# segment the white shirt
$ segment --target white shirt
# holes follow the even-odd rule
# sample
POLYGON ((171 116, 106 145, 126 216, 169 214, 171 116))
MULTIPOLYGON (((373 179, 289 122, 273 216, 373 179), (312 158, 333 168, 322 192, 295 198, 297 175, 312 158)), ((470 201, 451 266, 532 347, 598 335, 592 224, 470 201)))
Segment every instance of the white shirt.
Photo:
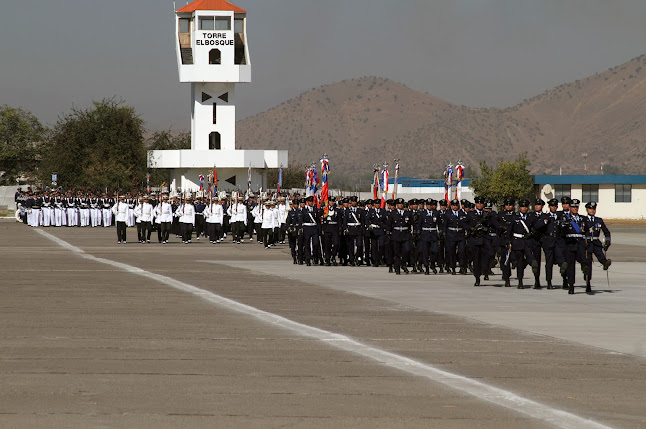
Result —
POLYGON ((207 223, 216 224, 223 224, 223 206, 218 203, 212 203, 211 206, 207 206, 204 212, 205 218, 207 223))
POLYGON ((194 225, 195 225, 195 209, 193 205, 189 203, 190 204, 184 204, 182 208, 181 215, 178 222, 187 224, 190 223, 194 225))
POLYGON ((264 209, 263 211, 262 222, 261 228, 266 229, 273 229, 277 220, 276 217, 276 211, 271 209, 264 209))
POLYGON ((156 208, 156 216, 159 223, 168 222, 172 222, 173 214, 173 210, 171 204, 167 202, 161 202, 156 208))
POLYGON ((112 210, 115 215, 115 221, 118 222, 125 222, 126 220, 127 215, 128 211, 128 205, 124 202, 118 202, 113 206, 112 210))

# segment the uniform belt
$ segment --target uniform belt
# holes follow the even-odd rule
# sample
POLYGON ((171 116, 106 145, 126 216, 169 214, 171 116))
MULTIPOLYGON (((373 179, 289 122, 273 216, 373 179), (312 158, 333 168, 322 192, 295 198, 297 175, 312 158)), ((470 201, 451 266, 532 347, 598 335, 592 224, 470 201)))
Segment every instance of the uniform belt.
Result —
POLYGON ((317 226, 317 224, 315 223, 303 223, 302 226, 317 226))
POLYGON ((454 231, 459 232, 463 230, 464 229, 460 228, 449 227, 448 229, 452 231, 454 231))
POLYGON ((33 206, 32 209, 39 209, 42 207, 38 206, 33 206))
POLYGON ((197 212, 194 214, 202 216, 204 214, 202 213, 197 213, 197 212))
POLYGON ((381 227, 381 226, 373 224, 369 225, 374 229, 382 228, 381 227))
POLYGON ((347 226, 359 226, 362 224, 358 223, 348 223, 347 226))
POLYGON ((336 225, 339 223, 335 222, 327 222, 328 225, 336 225))
POLYGON ((496 233, 490 233, 488 234, 492 237, 496 237, 499 235, 496 233))
POLYGON ((405 231, 409 230, 409 227, 394 227, 395 230, 401 231, 405 231))
POLYGON ((515 233, 513 235, 514 238, 523 238, 526 237, 522 234, 519 234, 515 233))
POLYGON ((569 238, 583 238, 585 237, 581 234, 567 234, 566 237, 569 238))
POLYGON ((423 231, 438 231, 438 228, 436 227, 432 228, 422 228, 423 231))

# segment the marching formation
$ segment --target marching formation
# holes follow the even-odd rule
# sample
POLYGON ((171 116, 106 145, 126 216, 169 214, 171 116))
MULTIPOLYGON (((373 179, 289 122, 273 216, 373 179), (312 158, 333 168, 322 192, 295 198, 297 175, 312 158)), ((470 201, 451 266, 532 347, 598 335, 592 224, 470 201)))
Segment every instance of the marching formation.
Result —
POLYGON ((359 201, 355 196, 337 200, 332 196, 320 207, 313 196, 304 198, 248 196, 234 194, 207 199, 149 195, 111 197, 69 192, 65 195, 35 192, 29 195, 22 193, 15 197, 25 210, 24 222, 32 226, 75 226, 108 227, 115 223, 118 243, 126 243, 126 227, 137 227, 138 243, 150 243, 152 232, 157 230, 157 241, 166 245, 172 232, 186 244, 191 243, 194 232, 197 240, 204 236, 213 244, 222 243, 229 233, 233 243, 242 243, 246 234, 251 242, 254 236, 266 248, 288 242, 294 264, 337 266, 383 266, 396 275, 414 273, 464 275, 471 271, 477 287, 493 275, 492 268, 499 267, 506 287, 510 287, 514 268, 518 289, 524 289, 524 272, 529 266, 534 276, 534 289, 541 289, 540 274, 543 255, 547 289, 554 289, 554 266, 558 267, 562 280, 562 288, 574 293, 577 263, 581 269, 587 292, 591 293, 593 254, 605 271, 612 264, 605 254, 611 244, 610 232, 602 219, 596 216, 596 202, 585 204, 587 215, 579 214, 580 201, 563 197, 558 211, 559 201, 554 198, 546 203, 536 199, 530 212, 530 200, 505 200, 503 209, 497 212, 490 201, 478 196, 475 201, 400 199, 359 201))

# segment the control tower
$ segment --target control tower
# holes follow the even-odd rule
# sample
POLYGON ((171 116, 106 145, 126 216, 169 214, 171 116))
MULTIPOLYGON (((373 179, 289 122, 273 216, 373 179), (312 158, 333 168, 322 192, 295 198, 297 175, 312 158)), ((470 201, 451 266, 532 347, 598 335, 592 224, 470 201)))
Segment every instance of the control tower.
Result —
POLYGON ((191 150, 148 151, 148 168, 171 169, 170 189, 199 190, 199 174, 206 175, 216 167, 219 179, 218 190, 246 190, 249 166, 252 171, 252 188, 267 187, 264 173, 266 168, 288 167, 288 151, 264 150, 236 150, 236 127, 235 100, 236 84, 251 82, 251 63, 247 34, 247 11, 224 0, 197 0, 176 10, 175 29, 175 45, 180 83, 191 83, 191 150))

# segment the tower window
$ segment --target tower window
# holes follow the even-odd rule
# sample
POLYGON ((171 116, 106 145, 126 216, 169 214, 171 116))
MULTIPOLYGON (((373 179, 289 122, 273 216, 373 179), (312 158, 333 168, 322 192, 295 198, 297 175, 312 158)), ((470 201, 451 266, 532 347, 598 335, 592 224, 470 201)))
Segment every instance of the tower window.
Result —
POLYGON ((243 26, 244 20, 242 19, 235 19, 234 24, 234 32, 237 33, 242 33, 243 31, 243 26))
POLYGON ((214 30, 215 28, 214 21, 214 17, 200 17, 199 20, 199 29, 202 30, 214 30))
POLYGON ((213 105, 213 124, 216 124, 217 122, 217 105, 215 102, 213 105))
POLYGON ((230 17, 215 17, 215 30, 224 30, 228 31, 231 30, 231 21, 230 17))
POLYGON ((220 150, 221 148, 221 137, 219 132, 211 132, 209 136, 209 149, 212 150, 220 150))
POLYGON ((219 49, 212 49, 209 53, 209 64, 221 64, 221 53, 219 49))
POLYGON ((183 19, 179 19, 179 33, 189 33, 190 31, 190 19, 182 18, 183 19))

